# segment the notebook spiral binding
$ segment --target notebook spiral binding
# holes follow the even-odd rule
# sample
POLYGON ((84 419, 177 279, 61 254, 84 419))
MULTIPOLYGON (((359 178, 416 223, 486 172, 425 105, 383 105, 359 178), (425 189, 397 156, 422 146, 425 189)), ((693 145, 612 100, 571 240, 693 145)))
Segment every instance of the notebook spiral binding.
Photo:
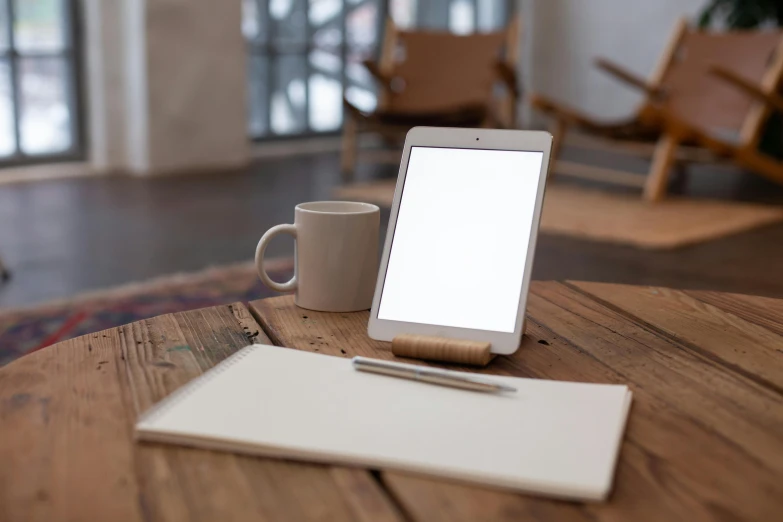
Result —
POLYGON ((181 399, 191 393, 203 383, 213 378, 251 353, 258 345, 254 344, 241 349, 201 375, 197 377, 173 392, 168 396, 153 406, 140 416, 139 422, 149 422, 154 421, 163 413, 169 409, 181 399))

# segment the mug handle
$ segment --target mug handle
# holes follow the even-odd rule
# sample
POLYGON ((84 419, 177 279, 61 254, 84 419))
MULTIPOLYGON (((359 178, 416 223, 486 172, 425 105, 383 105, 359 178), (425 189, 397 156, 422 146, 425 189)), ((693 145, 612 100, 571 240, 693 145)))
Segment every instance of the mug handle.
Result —
POLYGON ((291 234, 294 238, 298 237, 295 225, 287 224, 282 224, 273 227, 266 232, 261 238, 257 246, 255 257, 255 263, 259 278, 268 287, 279 292, 286 292, 295 290, 297 287, 297 280, 296 273, 287 283, 277 283, 270 278, 264 268, 264 254, 267 247, 271 240, 280 233, 286 233, 291 234))

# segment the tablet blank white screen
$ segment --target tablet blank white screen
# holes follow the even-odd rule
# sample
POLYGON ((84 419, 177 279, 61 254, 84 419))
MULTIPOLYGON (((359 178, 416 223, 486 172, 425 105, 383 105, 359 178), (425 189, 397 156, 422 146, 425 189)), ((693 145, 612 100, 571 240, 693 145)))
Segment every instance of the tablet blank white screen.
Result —
POLYGON ((543 154, 539 152, 421 147, 412 146, 378 312, 379 319, 512 333, 515 326, 543 154))

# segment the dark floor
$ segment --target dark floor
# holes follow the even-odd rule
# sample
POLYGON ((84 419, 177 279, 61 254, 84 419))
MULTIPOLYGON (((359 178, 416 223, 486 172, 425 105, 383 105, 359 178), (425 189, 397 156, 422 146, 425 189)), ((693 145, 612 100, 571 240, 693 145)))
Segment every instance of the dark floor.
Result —
MULTIPOLYGON (((12 308, 166 274, 251 259, 259 236, 271 225, 293 221, 293 206, 299 202, 326 199, 339 179, 337 153, 322 154, 261 161, 245 172, 143 179, 122 177, 73 179, 0 186, 0 255, 13 272, 13 280, 0 286, 0 308, 12 308)), ((578 279, 718 290, 783 297, 783 225, 775 225, 725 239, 668 252, 654 252, 547 235, 539 237, 534 279, 578 279)), ((783 203, 783 189, 755 177, 731 171, 693 169, 679 188, 692 195, 783 203)), ((267 255, 282 256, 292 253, 293 240, 277 239, 270 248, 267 255)), ((617 167, 620 160, 602 153, 583 155, 593 162, 617 167)), ((626 160, 624 167, 645 171, 645 162, 626 160)), ((381 175, 393 174, 395 169, 381 169, 381 175)), ((359 178, 371 177, 369 168, 359 178)))

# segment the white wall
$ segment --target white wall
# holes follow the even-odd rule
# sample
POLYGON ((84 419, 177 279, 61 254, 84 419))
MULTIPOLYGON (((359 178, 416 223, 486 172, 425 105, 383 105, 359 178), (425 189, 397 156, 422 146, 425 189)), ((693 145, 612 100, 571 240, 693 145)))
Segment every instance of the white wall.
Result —
POLYGON ((624 86, 594 67, 593 60, 597 57, 605 57, 645 77, 652 71, 677 19, 683 15, 693 20, 707 0, 521 0, 523 21, 527 35, 523 52, 522 75, 527 78, 527 88, 565 102, 590 113, 611 119, 628 115, 640 100, 639 94, 624 86))

